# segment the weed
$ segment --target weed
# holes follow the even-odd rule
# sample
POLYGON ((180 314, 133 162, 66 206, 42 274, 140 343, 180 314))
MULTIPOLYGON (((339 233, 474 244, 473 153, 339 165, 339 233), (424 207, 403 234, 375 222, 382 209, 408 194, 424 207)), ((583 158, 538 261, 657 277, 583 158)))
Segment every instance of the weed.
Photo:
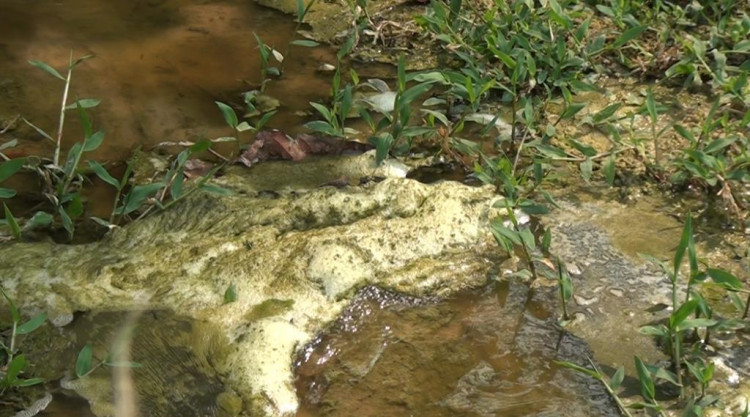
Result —
POLYGON ((21 323, 21 316, 19 311, 10 297, 9 297, 1 287, 0 292, 8 303, 11 315, 12 322, 9 337, 4 341, 0 341, 0 346, 2 353, 0 363, 0 395, 8 389, 32 386, 45 382, 40 378, 25 378, 21 376, 29 364, 24 354, 20 353, 17 344, 17 337, 21 335, 29 334, 41 326, 46 320, 46 314, 42 313, 33 317, 27 321, 21 323))

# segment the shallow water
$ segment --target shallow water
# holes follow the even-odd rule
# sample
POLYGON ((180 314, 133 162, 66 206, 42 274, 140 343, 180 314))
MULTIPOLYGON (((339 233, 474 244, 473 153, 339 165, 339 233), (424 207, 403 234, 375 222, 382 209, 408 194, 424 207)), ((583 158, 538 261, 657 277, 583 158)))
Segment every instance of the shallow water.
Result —
POLYGON ((544 294, 531 292, 526 285, 505 283, 438 302, 421 302, 373 288, 366 289, 331 328, 302 351, 296 362, 297 387, 302 406, 298 416, 489 416, 596 416, 617 415, 600 387, 555 364, 553 360, 568 360, 583 364, 590 352, 584 343, 555 325, 555 317, 546 307, 554 304, 544 294))
MULTIPOLYGON (((192 140, 230 135, 214 100, 242 103, 240 93, 252 89, 259 81, 260 66, 254 31, 268 44, 283 52, 295 35, 293 18, 244 0, 136 0, 125 2, 104 2, 93 0, 50 1, 3 0, 0 5, 3 23, 0 27, 0 56, 3 62, 0 78, 0 122, 5 123, 20 114, 51 133, 56 128, 63 82, 29 65, 27 60, 43 60, 62 72, 72 49, 74 57, 91 54, 97 57, 82 63, 74 72, 69 99, 94 97, 103 100, 93 113, 95 128, 107 131, 103 147, 93 155, 96 159, 123 160, 137 146, 149 147, 164 141, 192 140)), ((327 95, 331 74, 319 74, 314 70, 323 62, 336 62, 329 47, 292 47, 286 60, 283 80, 270 82, 267 92, 281 100, 283 108, 269 124, 276 127, 299 126, 302 119, 293 115, 294 111, 309 109, 308 102, 327 95)), ((0 136, 3 141, 18 137, 23 143, 14 151, 23 155, 35 154, 50 155, 52 145, 29 129, 22 127, 0 136)), ((75 112, 70 112, 66 122, 65 149, 81 137, 75 112)))

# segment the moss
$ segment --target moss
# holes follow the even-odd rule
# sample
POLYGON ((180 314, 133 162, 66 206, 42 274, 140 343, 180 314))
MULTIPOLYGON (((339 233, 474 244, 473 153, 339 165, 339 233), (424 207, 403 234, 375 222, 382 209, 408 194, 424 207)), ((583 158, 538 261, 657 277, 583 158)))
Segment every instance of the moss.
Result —
POLYGON ((248 321, 255 321, 270 317, 281 315, 291 310, 294 304, 294 300, 288 299, 283 300, 272 298, 254 306, 250 312, 245 316, 248 321))

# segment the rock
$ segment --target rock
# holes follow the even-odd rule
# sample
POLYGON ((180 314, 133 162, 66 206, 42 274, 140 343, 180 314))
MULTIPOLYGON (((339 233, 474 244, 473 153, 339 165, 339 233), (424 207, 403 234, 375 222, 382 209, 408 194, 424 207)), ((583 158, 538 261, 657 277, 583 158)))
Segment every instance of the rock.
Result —
MULTIPOLYGON (((234 390, 252 415, 291 415, 298 407, 292 383, 291 366, 293 352, 335 318, 361 286, 372 284, 414 295, 445 295, 486 282, 492 264, 486 260, 495 249, 488 227, 492 204, 498 199, 491 187, 473 188, 449 181, 428 186, 409 179, 390 178, 356 187, 322 187, 305 192, 280 190, 276 199, 262 198, 258 192, 268 171, 258 170, 263 164, 250 170, 235 170, 221 178, 221 185, 236 191, 235 196, 195 195, 168 211, 116 230, 99 242, 74 247, 47 243, 16 243, 0 246, 0 274, 4 288, 26 314, 46 310, 55 326, 69 323, 76 311, 101 311, 143 309, 168 309, 209 324, 219 332, 229 351, 210 361, 228 389, 234 390), (234 283, 238 300, 226 305, 223 300, 224 291, 234 283), (266 315, 269 300, 280 300, 282 305, 266 315)), ((282 166, 295 175, 306 170, 322 173, 320 161, 282 166)))

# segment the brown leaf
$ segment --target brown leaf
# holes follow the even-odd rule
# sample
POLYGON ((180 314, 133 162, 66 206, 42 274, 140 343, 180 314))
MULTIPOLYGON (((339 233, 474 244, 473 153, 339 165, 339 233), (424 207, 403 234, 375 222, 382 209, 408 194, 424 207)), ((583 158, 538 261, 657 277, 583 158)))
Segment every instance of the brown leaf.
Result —
POLYGON ((239 156, 238 161, 249 167, 255 163, 273 159, 293 160, 297 162, 311 155, 337 155, 354 152, 359 153, 372 149, 371 145, 324 136, 316 136, 308 134, 300 134, 294 140, 282 131, 273 130, 259 132, 254 143, 244 152, 239 156))
POLYGON ((184 174, 187 179, 192 179, 197 177, 201 177, 205 175, 213 168, 213 164, 208 162, 203 161, 198 159, 191 159, 186 161, 184 167, 184 174))

